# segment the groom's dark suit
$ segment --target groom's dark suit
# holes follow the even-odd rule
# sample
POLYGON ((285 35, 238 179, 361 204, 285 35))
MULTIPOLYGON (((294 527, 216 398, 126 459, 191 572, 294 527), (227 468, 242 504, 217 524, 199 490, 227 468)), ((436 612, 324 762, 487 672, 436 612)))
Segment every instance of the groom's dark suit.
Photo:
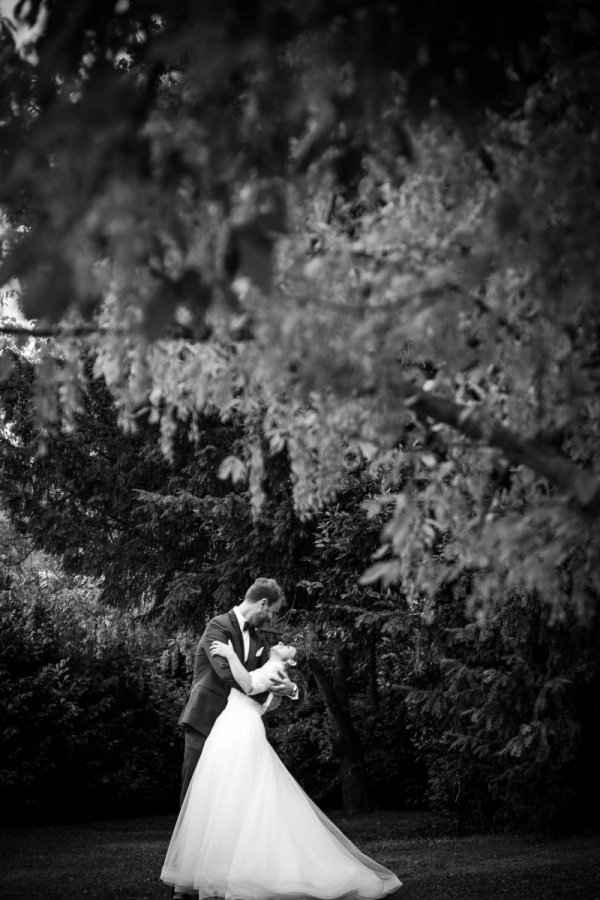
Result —
MULTIPOLYGON (((220 656, 211 656, 209 648, 214 640, 226 643, 231 640, 234 650, 249 672, 261 667, 269 655, 269 645, 261 633, 251 628, 248 659, 244 662, 244 649, 242 633, 236 614, 232 610, 212 619, 207 625, 198 643, 195 656, 193 682, 188 700, 178 722, 186 726, 186 748, 183 765, 181 799, 183 800, 205 741, 209 734, 215 721, 225 707, 230 689, 239 687, 231 673, 227 659, 220 656)), ((267 694, 252 696, 258 702, 263 702, 267 694)))

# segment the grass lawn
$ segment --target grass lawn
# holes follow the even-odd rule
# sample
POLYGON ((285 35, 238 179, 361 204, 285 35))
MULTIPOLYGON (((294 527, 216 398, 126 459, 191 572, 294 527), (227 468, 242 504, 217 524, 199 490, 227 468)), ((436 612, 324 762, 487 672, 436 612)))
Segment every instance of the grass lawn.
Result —
MULTIPOLYGON (((496 835, 454 836, 442 833, 430 814, 414 812, 385 812, 349 819, 333 816, 337 824, 362 850, 395 871, 404 883, 396 900, 539 900, 600 900, 600 835, 557 839, 496 835)), ((151 817, 70 825, 0 829, 0 897, 4 900, 118 900, 168 900, 170 889, 157 880, 175 817, 151 817)))

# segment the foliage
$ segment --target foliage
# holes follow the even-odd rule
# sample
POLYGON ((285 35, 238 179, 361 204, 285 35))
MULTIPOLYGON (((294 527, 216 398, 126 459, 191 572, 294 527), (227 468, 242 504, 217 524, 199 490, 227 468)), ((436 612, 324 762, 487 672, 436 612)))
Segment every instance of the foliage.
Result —
POLYGON ((86 579, 68 577, 51 570, 21 572, 12 565, 10 589, 0 591, 1 753, 2 762, 0 788, 4 816, 13 822, 35 818, 58 820, 171 809, 178 794, 178 777, 181 748, 175 725, 187 688, 188 671, 181 671, 187 648, 184 635, 168 640, 159 630, 139 623, 128 613, 106 610, 98 601, 98 589, 86 579))
POLYGON ((595 725, 598 714, 598 626, 586 628, 571 615, 563 621, 550 623, 541 603, 530 596, 513 593, 493 623, 466 622, 462 613, 462 597, 445 596, 445 608, 437 624, 418 632, 419 657, 406 698, 413 738, 428 767, 430 800, 436 807, 481 826, 579 828, 596 821, 600 786, 596 764, 598 745, 595 725))
MULTIPOLYGON (((15 525, 45 551, 60 555, 66 570, 100 579, 103 600, 118 606, 131 605, 166 615, 170 621, 202 623, 208 615, 242 594, 253 577, 274 567, 287 568, 294 538, 294 518, 291 504, 275 504, 274 521, 269 523, 266 509, 261 521, 254 522, 242 487, 236 487, 218 477, 219 467, 243 440, 243 424, 235 419, 223 424, 217 417, 204 417, 197 422, 196 440, 192 443, 182 427, 174 437, 170 461, 164 458, 157 441, 157 425, 142 421, 134 433, 122 433, 116 408, 103 380, 91 378, 82 397, 75 427, 41 431, 35 415, 35 364, 17 356, 0 401, 4 432, 0 439, 3 449, 0 493, 15 525), (44 451, 36 452, 42 438, 44 451)), ((81 363, 91 371, 93 362, 84 358, 81 363)))
POLYGON ((482 607, 493 609, 508 575, 515 590, 539 590, 558 611, 565 604, 559 565, 568 556, 581 576, 569 600, 582 611, 593 605, 598 589, 597 507, 597 293, 598 157, 595 148, 600 65, 597 10, 589 0, 492 4, 468 11, 455 2, 387 4, 256 2, 200 5, 129 2, 108 10, 85 2, 74 17, 67 2, 29 3, 23 17, 44 20, 37 39, 19 57, 4 29, 2 127, 6 149, 0 199, 6 214, 6 257, 0 281, 21 284, 23 309, 57 347, 36 370, 38 409, 51 425, 59 393, 65 420, 76 417, 87 377, 77 361, 82 338, 93 347, 95 376, 104 376, 127 428, 138 426, 144 414, 157 423, 163 452, 170 454, 182 422, 194 435, 202 415, 239 413, 252 426, 223 473, 247 474, 255 511, 261 508, 265 450, 289 454, 296 512, 307 516, 333 499, 359 456, 383 476, 381 510, 391 514, 384 541, 391 551, 375 571, 385 584, 400 583, 417 605, 464 569, 473 575, 482 607))

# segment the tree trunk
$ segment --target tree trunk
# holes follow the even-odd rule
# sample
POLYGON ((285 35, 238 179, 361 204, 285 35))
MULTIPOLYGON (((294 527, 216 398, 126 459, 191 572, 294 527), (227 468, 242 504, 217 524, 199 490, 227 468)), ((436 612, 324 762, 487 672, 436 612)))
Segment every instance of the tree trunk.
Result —
POLYGON ((342 650, 337 650, 335 656, 335 673, 333 679, 316 657, 308 657, 308 665, 327 704, 328 711, 334 730, 334 748, 339 760, 339 769, 343 806, 345 813, 354 814, 369 811, 371 808, 361 740, 352 723, 348 705, 346 676, 347 658, 342 650))
POLYGON ((339 769, 343 809, 347 814, 352 815, 370 811, 372 807, 370 800, 364 764, 363 749, 359 740, 354 741, 346 735, 339 735, 339 739, 333 742, 339 757, 339 769))
POLYGON ((373 710, 377 710, 379 703, 379 694, 377 680, 377 634, 373 630, 369 635, 368 641, 369 663, 368 662, 369 694, 370 700, 373 710))

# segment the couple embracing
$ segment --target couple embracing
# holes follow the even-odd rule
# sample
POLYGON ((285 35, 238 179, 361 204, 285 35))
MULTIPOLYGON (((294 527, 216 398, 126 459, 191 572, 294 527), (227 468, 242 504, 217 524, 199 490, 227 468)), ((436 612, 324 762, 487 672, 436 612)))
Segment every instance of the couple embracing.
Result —
POLYGON ((262 900, 310 898, 379 898, 401 887, 395 874, 363 855, 315 805, 289 773, 266 739, 262 716, 280 703, 282 697, 298 699, 298 688, 290 678, 288 668, 296 663, 297 648, 279 643, 270 648, 259 627, 273 621, 285 603, 281 589, 274 579, 258 578, 247 591, 242 602, 227 613, 210 620, 199 642, 195 657, 193 685, 180 721, 185 727, 181 807, 160 877, 174 888, 174 897, 221 898, 228 900, 262 900))

